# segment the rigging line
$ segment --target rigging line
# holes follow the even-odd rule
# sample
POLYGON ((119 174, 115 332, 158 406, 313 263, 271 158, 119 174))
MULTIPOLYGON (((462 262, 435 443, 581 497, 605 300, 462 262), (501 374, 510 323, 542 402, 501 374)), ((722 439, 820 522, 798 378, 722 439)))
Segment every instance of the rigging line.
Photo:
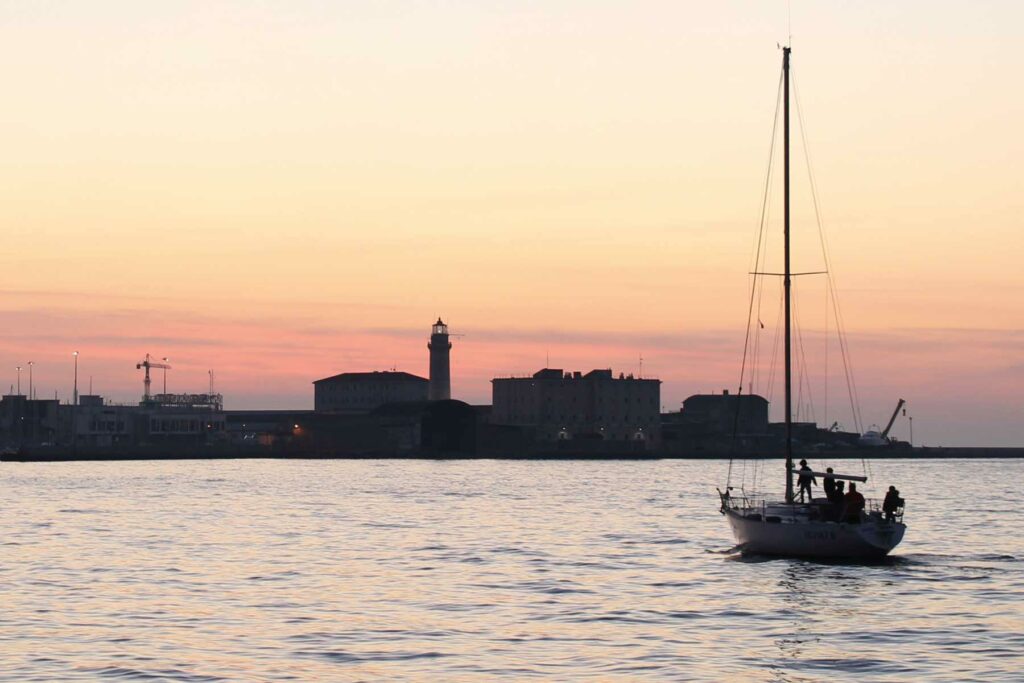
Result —
MULTIPOLYGON (((760 261, 757 263, 758 271, 763 272, 767 268, 769 249, 772 242, 772 234, 769 228, 770 222, 771 212, 773 208, 773 196, 769 189, 767 195, 767 199, 762 220, 762 229, 764 236, 763 243, 761 249, 760 261)), ((762 276, 758 292, 757 314, 759 323, 762 321, 761 315, 763 311, 763 304, 765 292, 764 288, 766 280, 762 276)), ((774 183, 775 169, 774 164, 769 170, 768 183, 769 187, 774 183)), ((761 328, 760 323, 757 332, 759 333, 761 328)))
POLYGON ((809 366, 807 362, 803 334, 803 328, 800 322, 799 314, 795 309, 796 299, 794 291, 794 316, 796 324, 797 338, 797 345, 802 367, 802 374, 801 383, 806 382, 808 414, 811 422, 816 422, 812 385, 811 384, 809 366))
POLYGON ((752 349, 751 348, 750 368, 747 379, 749 388, 747 392, 753 394, 758 380, 760 358, 761 336, 761 330, 763 326, 760 310, 756 307, 754 313, 752 349))
MULTIPOLYGON (((771 232, 768 228, 773 204, 773 198, 770 188, 774 178, 775 166, 771 164, 768 170, 769 174, 767 179, 766 194, 766 200, 761 221, 761 231, 764 236, 763 243, 761 247, 760 260, 755 264, 758 272, 766 271, 769 248, 771 241, 771 232)), ((763 371, 761 367, 762 361, 760 353, 760 339, 763 326, 762 317, 765 286, 766 279, 760 278, 757 297, 757 317, 758 325, 755 329, 755 339, 758 343, 755 355, 753 359, 753 372, 758 382, 763 371)), ((777 110, 779 105, 777 100, 777 110)))
POLYGON ((804 421, 807 421, 807 415, 804 411, 804 397, 805 381, 809 372, 802 348, 801 330, 799 313, 797 307, 797 298, 794 286, 791 296, 793 309, 793 325, 796 341, 796 365, 798 381, 796 404, 797 402, 797 417, 796 421, 801 421, 799 417, 804 416, 804 421))
POLYGON ((824 424, 831 426, 828 422, 828 399, 829 377, 829 368, 828 364, 829 358, 829 337, 828 333, 829 327, 829 315, 828 311, 829 297, 829 289, 827 285, 824 289, 825 303, 824 311, 825 315, 824 328, 824 354, 823 411, 824 411, 823 420, 824 424))
MULTIPOLYGON (((765 183, 763 195, 760 222, 754 257, 754 268, 756 272, 765 229, 765 218, 767 209, 775 146, 777 133, 784 72, 780 70, 775 111, 773 121, 765 183)), ((754 309, 754 301, 757 290, 758 276, 754 275, 752 281, 747 321, 738 387, 738 395, 742 396, 743 383, 746 372, 751 333, 751 321, 754 309)), ((727 488, 731 480, 732 460, 735 453, 736 439, 741 401, 737 399, 730 450, 730 465, 727 475, 727 488)))
POLYGON ((863 432, 863 421, 859 406, 859 396, 856 385, 846 334, 845 320, 838 299, 838 292, 833 280, 829 284, 832 300, 832 308, 835 321, 846 383, 855 427, 858 431, 863 432))
POLYGON ((859 401, 853 376, 845 335, 845 325, 838 302, 838 296, 834 283, 830 280, 828 284, 832 302, 832 310, 834 316, 844 373, 854 426, 858 432, 863 432, 862 421, 859 410, 859 401))
MULTIPOLYGON (((760 388, 761 375, 763 375, 761 348, 761 331, 763 327, 763 304, 765 284, 765 280, 762 276, 758 282, 757 293, 756 318, 757 325, 754 329, 755 344, 752 359, 751 377, 752 387, 750 393, 754 393, 755 388, 760 388)), ((769 223, 772 204, 772 195, 768 190, 762 212, 760 231, 763 236, 763 242, 760 249, 759 259, 755 264, 756 272, 762 272, 766 267, 768 251, 771 235, 767 228, 769 223)), ((767 188, 771 186, 774 175, 774 165, 770 164, 768 169, 767 188)))
POLYGON ((794 420, 797 422, 801 422, 804 382, 804 378, 806 374, 806 367, 801 366, 802 354, 800 353, 799 320, 799 315, 797 311, 797 299, 795 291, 796 287, 791 288, 792 314, 792 324, 794 335, 794 364, 797 376, 796 413, 794 420))
MULTIPOLYGON (((777 133, 779 105, 783 80, 780 72, 779 86, 773 123, 767 170, 762 202, 761 215, 754 261, 755 271, 761 251, 761 247, 763 240, 765 224, 765 218, 769 193, 771 173, 774 155, 775 141, 777 133)), ((748 355, 751 331, 751 323, 754 307, 754 302, 758 281, 758 276, 754 275, 752 280, 751 295, 748 307, 748 313, 746 333, 742 358, 739 386, 741 391, 745 374, 748 355)))
POLYGON ((774 329, 774 336, 772 350, 769 363, 768 392, 768 398, 770 404, 774 395, 775 381, 777 373, 780 340, 782 328, 780 322, 784 314, 784 293, 781 287, 779 290, 779 299, 774 329))
POLYGON ((797 343, 803 369, 803 379, 806 383, 808 412, 812 422, 817 422, 813 396, 813 389, 811 381, 809 367, 806 357, 806 347, 803 336, 803 328, 800 322, 799 313, 794 313, 796 321, 797 333, 797 343))
POLYGON ((802 413, 803 389, 803 379, 805 375, 806 369, 801 366, 801 355, 799 351, 799 315, 797 311, 797 305, 796 286, 791 287, 792 326, 793 336, 793 365, 796 375, 797 383, 795 399, 795 407, 794 422, 800 422, 802 413))
POLYGON ((846 339, 845 323, 838 300, 838 293, 832 269, 827 234, 824 229, 810 155, 809 147, 806 140, 806 133, 795 76, 794 77, 794 92, 800 129, 817 225, 822 252, 828 274, 828 284, 832 291, 832 302, 836 317, 837 331, 847 384, 855 426, 860 432, 863 428, 859 397, 852 367, 852 360, 850 356, 846 339))
POLYGON ((847 337, 845 320, 838 302, 838 292, 833 282, 832 293, 833 309, 840 342, 840 349, 844 364, 844 370, 847 376, 848 388, 856 426, 859 431, 864 431, 864 422, 860 406, 859 393, 856 383, 855 375, 847 337))
POLYGON ((838 294, 829 254, 827 235, 824 229, 810 154, 795 75, 793 75, 793 88, 802 142, 821 248, 827 274, 828 284, 832 291, 832 300, 836 321, 837 331, 847 384, 847 388, 855 425, 858 431, 862 431, 862 418, 860 410, 860 403, 847 342, 845 324, 838 301, 838 294))
MULTIPOLYGON (((765 284, 766 281, 763 276, 758 276, 757 299, 755 316, 757 324, 754 328, 754 338, 755 342, 751 364, 751 379, 754 387, 760 387, 761 376, 763 373, 761 351, 761 332, 763 328, 763 304, 765 284)), ((766 262, 771 233, 767 230, 772 204, 771 196, 769 192, 764 212, 761 229, 764 235, 763 242, 761 248, 760 260, 756 264, 757 272, 761 272, 766 262)), ((769 169, 769 185, 774 175, 774 169, 769 169)), ((752 386, 750 393, 755 393, 752 386)))
POLYGON ((765 207, 770 198, 769 190, 774 164, 774 152, 776 144, 778 124, 783 83, 783 73, 781 70, 777 87, 777 97, 773 120, 768 159, 766 170, 766 179, 760 218, 759 231, 755 240, 755 248, 752 261, 756 266, 761 255, 761 242, 766 214, 765 207))

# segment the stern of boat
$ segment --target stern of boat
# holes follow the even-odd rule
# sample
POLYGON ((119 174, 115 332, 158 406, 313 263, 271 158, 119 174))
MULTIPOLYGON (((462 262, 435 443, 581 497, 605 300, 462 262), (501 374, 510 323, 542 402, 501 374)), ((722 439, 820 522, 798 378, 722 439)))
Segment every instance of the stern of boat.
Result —
POLYGON ((740 552, 745 554, 862 560, 878 559, 885 556, 902 541, 906 528, 902 520, 888 521, 875 509, 871 509, 856 522, 834 521, 823 518, 828 505, 814 504, 794 504, 770 501, 764 498, 743 493, 737 494, 728 492, 720 492, 721 512, 728 520, 740 552))

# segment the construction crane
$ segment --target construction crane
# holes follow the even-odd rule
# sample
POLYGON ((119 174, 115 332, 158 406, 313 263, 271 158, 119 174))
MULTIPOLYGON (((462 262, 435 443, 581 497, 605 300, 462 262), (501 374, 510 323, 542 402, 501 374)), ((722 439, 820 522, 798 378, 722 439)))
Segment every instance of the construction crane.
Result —
POLYGON ((885 428, 881 433, 883 439, 888 437, 888 434, 892 427, 901 409, 906 403, 905 399, 900 398, 896 407, 888 423, 885 428))
POLYGON ((144 382, 144 390, 143 401, 149 401, 151 397, 150 389, 151 385, 150 370, 152 368, 168 370, 172 368, 169 364, 158 362, 151 360, 151 355, 147 353, 144 360, 136 365, 136 369, 145 369, 144 382))

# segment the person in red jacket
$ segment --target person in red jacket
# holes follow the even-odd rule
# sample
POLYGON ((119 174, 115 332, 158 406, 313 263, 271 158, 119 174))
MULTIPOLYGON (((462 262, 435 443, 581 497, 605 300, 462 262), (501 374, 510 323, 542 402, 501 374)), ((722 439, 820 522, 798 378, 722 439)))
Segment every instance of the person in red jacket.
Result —
POLYGON ((865 500, 862 494, 857 491, 856 484, 851 482, 847 493, 844 498, 844 512, 842 516, 843 520, 848 522, 859 523, 860 519, 860 514, 863 510, 865 506, 865 500))

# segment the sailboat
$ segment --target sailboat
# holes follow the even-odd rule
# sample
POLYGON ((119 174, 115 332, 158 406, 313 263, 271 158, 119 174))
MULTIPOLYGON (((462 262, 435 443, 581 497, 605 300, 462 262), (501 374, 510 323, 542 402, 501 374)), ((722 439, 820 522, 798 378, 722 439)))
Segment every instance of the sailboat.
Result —
POLYGON ((792 363, 791 332, 792 328, 790 246, 790 47, 783 48, 784 204, 784 269, 783 278, 784 300, 785 436, 785 498, 780 501, 742 491, 737 493, 727 485, 725 491, 719 491, 720 511, 727 519, 737 542, 737 549, 745 554, 856 560, 870 560, 884 557, 901 542, 906 531, 901 500, 897 508, 884 512, 876 501, 865 501, 863 509, 847 510, 843 504, 821 499, 797 502, 794 493, 794 477, 810 477, 866 483, 867 476, 841 474, 794 468, 793 450, 792 363))

